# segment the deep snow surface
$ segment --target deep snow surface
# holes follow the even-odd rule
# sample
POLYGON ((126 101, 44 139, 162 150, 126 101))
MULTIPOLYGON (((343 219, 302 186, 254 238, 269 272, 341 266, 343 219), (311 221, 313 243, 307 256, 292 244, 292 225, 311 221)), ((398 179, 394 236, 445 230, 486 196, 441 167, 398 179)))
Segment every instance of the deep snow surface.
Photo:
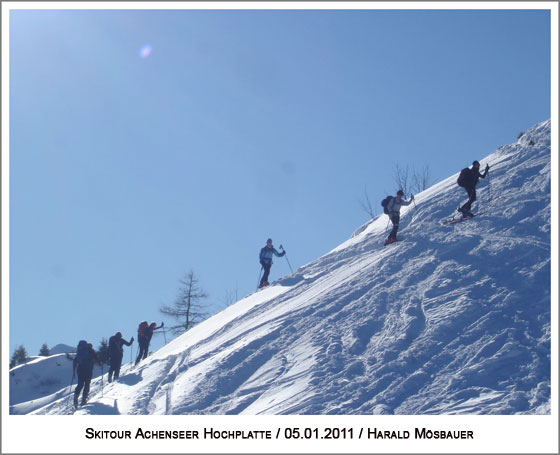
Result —
MULTIPOLYGON (((546 121, 530 130, 514 144, 502 147, 486 158, 470 157, 465 164, 476 158, 491 165, 490 179, 479 182, 476 209, 487 213, 467 222, 444 226, 439 221, 453 216, 456 207, 466 200, 464 191, 456 186, 456 174, 416 196, 416 204, 403 208, 399 243, 384 247, 388 217, 382 215, 360 228, 349 240, 322 257, 268 287, 245 298, 187 332, 153 354, 135 370, 125 366, 117 383, 104 386, 102 398, 100 378, 93 381, 90 403, 78 412, 91 414, 550 414, 551 259, 550 154, 550 122, 546 121)), ((41 414, 67 414, 67 399, 54 397, 51 403, 34 412, 41 414)))
MULTIPOLYGON (((68 397, 73 381, 72 367, 74 354, 68 353, 66 354, 56 354, 45 357, 35 357, 25 364, 19 365, 11 369, 9 374, 10 402, 10 414, 27 414, 63 397, 68 397)), ((92 376, 97 377, 101 375, 101 369, 96 365, 92 376)))

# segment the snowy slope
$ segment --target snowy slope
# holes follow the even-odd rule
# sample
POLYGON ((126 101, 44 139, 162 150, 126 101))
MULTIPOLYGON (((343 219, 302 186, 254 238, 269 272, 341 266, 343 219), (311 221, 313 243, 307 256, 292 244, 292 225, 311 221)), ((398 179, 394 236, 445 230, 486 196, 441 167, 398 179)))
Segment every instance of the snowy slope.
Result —
MULTIPOLYGON (((68 396, 70 386, 72 382, 72 373, 73 355, 68 354, 57 354, 46 357, 35 357, 25 364, 19 365, 10 370, 9 375, 10 381, 9 385, 10 409, 10 414, 26 414, 42 407, 64 396, 68 396)), ((96 366, 93 373, 95 377, 100 376, 102 370, 96 366)))
MULTIPOLYGON (((439 221, 453 216, 455 208, 466 199, 464 191, 455 185, 456 174, 416 196, 416 206, 403 207, 399 243, 383 247, 388 218, 382 215, 361 228, 345 243, 266 289, 246 297, 163 347, 135 369, 124 368, 120 380, 105 387, 102 399, 99 379, 93 381, 91 403, 78 412, 88 414, 501 414, 545 414, 550 412, 551 255, 550 158, 550 122, 544 122, 529 131, 513 145, 504 146, 484 159, 476 156, 466 158, 465 166, 475 158, 492 166, 490 180, 481 180, 478 187, 480 209, 488 210, 484 215, 462 223, 444 226, 439 221)), ((64 397, 36 411, 39 415, 67 413, 64 397)))

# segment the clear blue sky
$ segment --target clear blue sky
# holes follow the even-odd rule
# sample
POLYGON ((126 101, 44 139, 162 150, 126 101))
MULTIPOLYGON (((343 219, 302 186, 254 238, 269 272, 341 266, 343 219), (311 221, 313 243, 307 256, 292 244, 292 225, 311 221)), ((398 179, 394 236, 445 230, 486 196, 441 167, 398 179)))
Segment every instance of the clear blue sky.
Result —
MULTIPOLYGON (((182 276, 192 268, 209 295, 210 313, 223 307, 226 292, 242 297, 254 291, 259 273, 258 253, 268 237, 285 246, 293 269, 312 261, 344 241, 369 218, 359 205, 366 189, 379 212, 378 201, 397 189, 393 181, 393 165, 430 166, 433 184, 517 138, 518 133, 550 117, 550 12, 537 10, 349 11, 27 10, 10 11, 10 320, 10 353, 21 343, 35 356, 43 343, 75 345, 83 337, 96 345, 119 330, 130 338, 141 320, 162 321, 158 308, 174 301, 182 276), (151 53, 140 54, 143 45, 151 45, 151 53)), ((273 280, 290 273, 285 259, 277 257, 270 276, 273 280)), ((161 337, 153 340, 153 347, 161 346, 161 337)))

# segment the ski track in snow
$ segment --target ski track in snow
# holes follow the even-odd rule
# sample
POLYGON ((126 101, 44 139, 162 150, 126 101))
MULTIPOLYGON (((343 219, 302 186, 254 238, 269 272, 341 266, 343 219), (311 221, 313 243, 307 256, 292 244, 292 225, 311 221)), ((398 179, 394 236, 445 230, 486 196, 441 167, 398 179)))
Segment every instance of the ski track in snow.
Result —
MULTIPOLYGON (((124 366, 120 380, 105 385, 101 399, 101 381, 93 380, 90 403, 78 413, 107 414, 529 414, 550 413, 550 122, 544 122, 526 133, 517 143, 502 147, 481 163, 491 162, 490 179, 479 181, 477 205, 487 211, 482 217, 443 227, 438 221, 453 216, 457 206, 466 200, 466 192, 456 186, 456 174, 416 196, 416 206, 403 207, 399 243, 383 246, 388 218, 381 216, 361 226, 349 240, 317 260, 244 299, 176 339, 135 368, 124 366)), ((36 411, 41 414, 58 414, 68 412, 64 397, 36 411)))

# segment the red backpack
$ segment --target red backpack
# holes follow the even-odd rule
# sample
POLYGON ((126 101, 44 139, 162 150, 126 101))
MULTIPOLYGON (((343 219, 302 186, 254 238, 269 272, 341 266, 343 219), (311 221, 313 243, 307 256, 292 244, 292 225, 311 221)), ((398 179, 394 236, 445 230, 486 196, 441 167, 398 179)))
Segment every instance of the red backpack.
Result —
POLYGON ((138 329, 138 340, 147 338, 146 334, 145 333, 146 329, 149 327, 147 321, 144 321, 140 323, 138 329))

